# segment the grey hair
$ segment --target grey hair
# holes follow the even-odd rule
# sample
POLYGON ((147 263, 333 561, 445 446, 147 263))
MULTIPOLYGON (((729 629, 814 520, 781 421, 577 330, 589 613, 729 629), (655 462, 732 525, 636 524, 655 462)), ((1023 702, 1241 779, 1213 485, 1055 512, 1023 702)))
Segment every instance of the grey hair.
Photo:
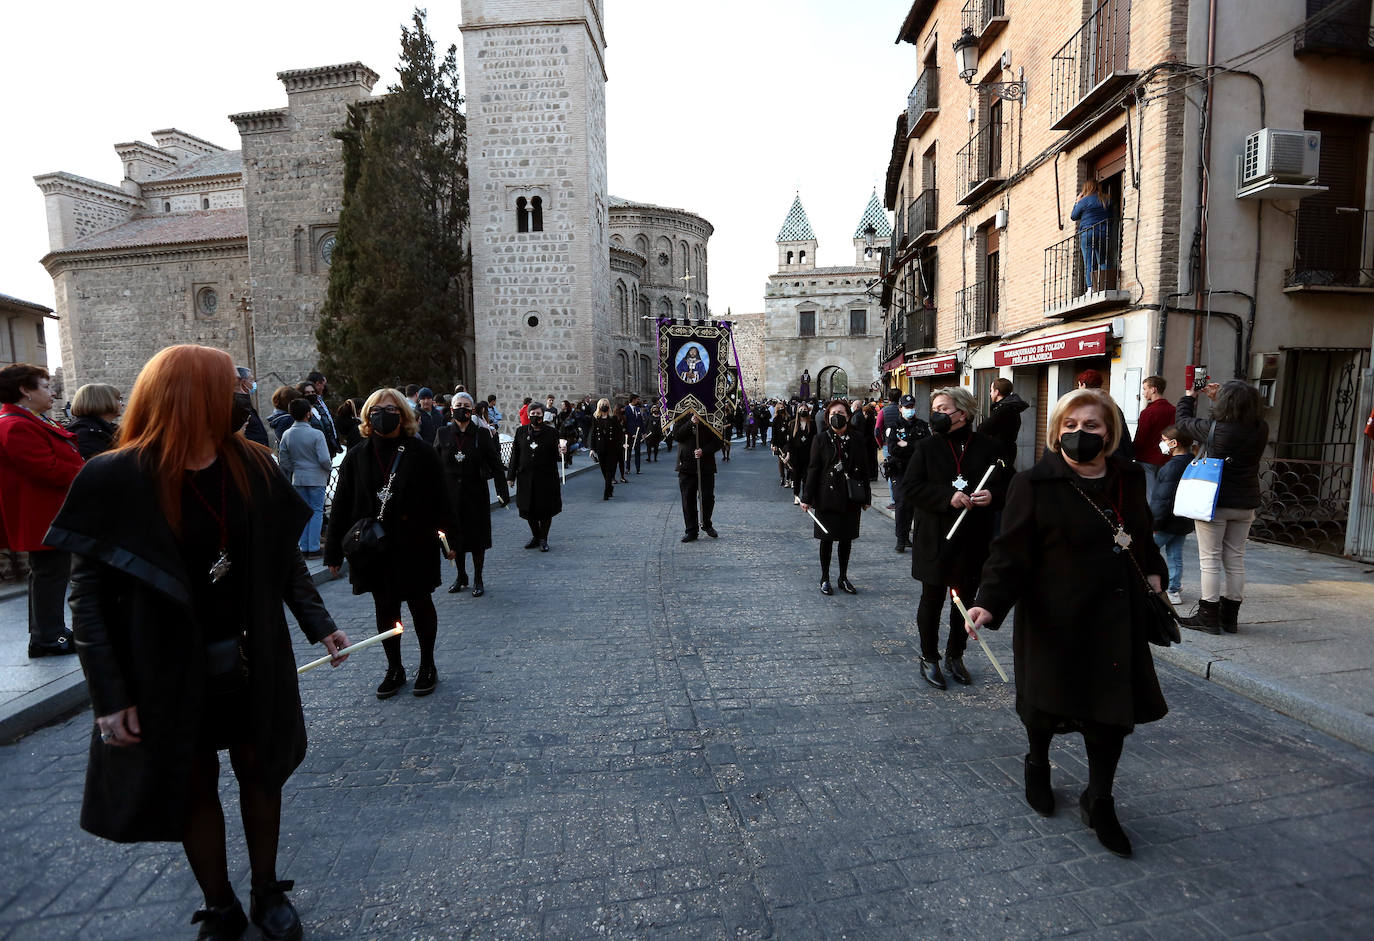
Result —
POLYGON ((451 402, 455 403, 461 400, 466 400, 470 406, 475 406, 475 401, 469 393, 465 392, 457 392, 452 398, 451 402))
POLYGON ((972 424, 979 414, 977 401, 970 392, 961 387, 943 387, 933 391, 930 397, 932 404, 937 397, 942 396, 950 398, 956 409, 965 413, 968 422, 972 424))

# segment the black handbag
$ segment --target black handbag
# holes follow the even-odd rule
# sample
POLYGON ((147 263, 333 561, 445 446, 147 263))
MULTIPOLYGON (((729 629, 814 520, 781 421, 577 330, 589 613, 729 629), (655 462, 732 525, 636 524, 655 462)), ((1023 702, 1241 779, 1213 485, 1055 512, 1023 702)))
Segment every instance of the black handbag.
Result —
POLYGON ((850 502, 858 504, 861 506, 868 505, 870 497, 865 482, 846 477, 848 498, 850 502))
POLYGON ((397 465, 406 446, 400 445, 397 450, 386 481, 379 495, 380 501, 379 511, 375 517, 364 517, 356 520, 342 539, 342 552, 351 561, 371 557, 381 552, 386 547, 386 533, 382 524, 387 504, 392 496, 391 486, 394 481, 397 465))

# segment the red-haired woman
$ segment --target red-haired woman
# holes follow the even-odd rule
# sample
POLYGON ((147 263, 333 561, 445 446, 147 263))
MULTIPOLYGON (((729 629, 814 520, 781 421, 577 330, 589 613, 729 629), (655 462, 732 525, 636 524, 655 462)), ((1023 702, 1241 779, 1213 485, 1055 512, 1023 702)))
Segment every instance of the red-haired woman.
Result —
POLYGON ((132 389, 117 449, 93 458, 78 475, 46 538, 52 546, 74 553, 71 602, 75 638, 97 719, 91 740, 81 826, 99 836, 119 842, 181 841, 207 904, 195 917, 202 938, 238 938, 248 923, 227 875, 224 817, 218 794, 219 750, 227 749, 239 787, 241 812, 252 874, 251 917, 265 938, 300 938, 301 924, 275 872, 283 784, 305 755, 306 737, 291 642, 282 604, 290 607, 304 634, 342 662, 349 641, 326 612, 296 545, 310 512, 263 449, 233 431, 244 423, 235 413, 236 371, 227 353, 185 344, 164 349, 145 366, 132 389))
POLYGON ((72 633, 66 629, 63 607, 71 564, 70 554, 45 542, 44 535, 83 463, 75 436, 50 421, 45 414, 53 405, 47 370, 28 364, 14 364, 0 369, 0 485, 0 547, 29 553, 28 657, 32 658, 73 653, 72 633))

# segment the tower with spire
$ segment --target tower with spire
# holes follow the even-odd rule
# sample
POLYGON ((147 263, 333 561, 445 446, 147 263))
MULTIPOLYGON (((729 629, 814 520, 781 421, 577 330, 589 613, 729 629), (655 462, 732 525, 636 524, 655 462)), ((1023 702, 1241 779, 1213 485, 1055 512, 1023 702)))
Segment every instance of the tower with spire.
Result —
POLYGON ((856 254, 856 265, 875 269, 880 268, 881 246, 890 240, 892 233, 892 227, 874 189, 869 201, 858 223, 853 238, 856 254))
POLYGON ((778 271, 783 272, 795 272, 815 268, 815 260, 818 243, 802 203, 798 192, 776 239, 778 250, 778 271))

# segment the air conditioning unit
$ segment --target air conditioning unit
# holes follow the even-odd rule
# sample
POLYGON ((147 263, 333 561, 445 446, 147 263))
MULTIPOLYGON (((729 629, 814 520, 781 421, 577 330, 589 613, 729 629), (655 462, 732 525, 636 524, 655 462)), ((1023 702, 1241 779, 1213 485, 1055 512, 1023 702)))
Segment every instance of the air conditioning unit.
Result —
POLYGON ((1288 130, 1265 128, 1250 135, 1246 141, 1238 184, 1242 188, 1264 181, 1306 184, 1314 184, 1318 178, 1321 143, 1321 133, 1316 131, 1288 130))

